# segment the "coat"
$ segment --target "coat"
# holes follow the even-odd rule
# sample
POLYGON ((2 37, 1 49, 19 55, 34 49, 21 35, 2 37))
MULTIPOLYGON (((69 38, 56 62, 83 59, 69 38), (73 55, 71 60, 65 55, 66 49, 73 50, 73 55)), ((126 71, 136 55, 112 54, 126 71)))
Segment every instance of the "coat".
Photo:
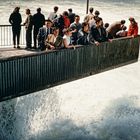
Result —
POLYGON ((46 40, 45 44, 49 50, 51 44, 52 45, 56 48, 54 49, 60 49, 62 46, 63 38, 60 36, 59 35, 55 38, 56 37, 52 34, 49 34, 46 40))
POLYGON ((102 27, 100 27, 101 34, 99 31, 97 27, 96 26, 92 26, 89 34, 89 39, 90 43, 94 43, 95 41, 102 42, 108 41, 107 33, 105 29, 102 27))
POLYGON ((122 26, 121 22, 116 22, 112 24, 107 28, 108 35, 109 34, 112 38, 115 37, 116 37, 116 33, 121 30, 122 30, 122 26))
POLYGON ((131 35, 136 36, 138 35, 138 24, 137 23, 134 25, 130 24, 129 27, 127 34, 127 36, 133 36, 131 35))
POLYGON ((39 48, 44 48, 45 46, 45 42, 49 34, 52 34, 52 28, 50 28, 50 33, 47 32, 47 28, 45 27, 41 27, 39 30, 37 38, 38 40, 38 44, 39 48))

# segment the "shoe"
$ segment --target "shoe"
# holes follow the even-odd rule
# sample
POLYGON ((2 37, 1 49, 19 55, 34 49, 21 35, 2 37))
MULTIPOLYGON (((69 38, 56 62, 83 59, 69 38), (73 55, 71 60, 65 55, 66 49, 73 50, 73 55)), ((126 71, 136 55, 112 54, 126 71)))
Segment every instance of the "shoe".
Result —
POLYGON ((36 49, 38 48, 35 46, 31 48, 36 49))
POLYGON ((16 48, 15 44, 13 47, 14 48, 16 48))
POLYGON ((18 50, 20 47, 21 46, 17 46, 18 50))

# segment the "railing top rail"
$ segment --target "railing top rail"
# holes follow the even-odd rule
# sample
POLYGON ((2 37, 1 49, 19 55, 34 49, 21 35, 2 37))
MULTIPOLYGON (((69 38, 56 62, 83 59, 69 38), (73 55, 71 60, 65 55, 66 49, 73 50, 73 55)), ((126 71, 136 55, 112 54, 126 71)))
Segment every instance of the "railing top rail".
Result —
MULTIPOLYGON (((74 49, 62 49, 60 50, 55 50, 43 51, 39 52, 41 51, 36 51, 33 53, 25 55, 27 54, 25 54, 16 56, 12 56, 8 57, 0 58, 0 62, 6 61, 10 60, 23 58, 27 57, 31 57, 39 55, 47 54, 56 52, 72 50, 74 49)), ((77 45, 76 49, 81 49, 79 48, 86 47, 83 45, 77 45)), ((125 37, 126 38, 118 39, 119 40, 121 40, 134 39, 131 37, 132 38, 128 37, 130 38, 125 37)), ((91 45, 93 44, 89 45, 86 46, 94 46, 96 47, 96 45, 95 44, 91 45)), ((115 43, 117 40, 116 38, 115 41, 114 39, 112 43, 115 43)), ((102 42, 104 43, 100 43, 102 44, 106 43, 111 44, 108 42, 102 42)), ((139 38, 140 40, 140 35, 134 38, 139 38)))
MULTIPOLYGON (((3 24, 5 25, 0 25, 0 27, 9 27, 13 25, 8 24, 3 24)), ((21 26, 24 26, 22 23, 21 26)))

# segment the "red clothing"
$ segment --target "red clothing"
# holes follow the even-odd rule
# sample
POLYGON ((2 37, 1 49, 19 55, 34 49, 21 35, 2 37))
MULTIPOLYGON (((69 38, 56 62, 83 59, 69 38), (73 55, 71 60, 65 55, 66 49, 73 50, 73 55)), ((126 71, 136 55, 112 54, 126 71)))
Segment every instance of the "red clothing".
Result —
POLYGON ((138 35, 138 24, 137 23, 134 25, 130 24, 129 27, 128 31, 127 36, 133 36, 131 35, 136 36, 138 35))
POLYGON ((68 17, 64 16, 63 15, 64 23, 64 28, 68 28, 70 25, 70 21, 68 17))

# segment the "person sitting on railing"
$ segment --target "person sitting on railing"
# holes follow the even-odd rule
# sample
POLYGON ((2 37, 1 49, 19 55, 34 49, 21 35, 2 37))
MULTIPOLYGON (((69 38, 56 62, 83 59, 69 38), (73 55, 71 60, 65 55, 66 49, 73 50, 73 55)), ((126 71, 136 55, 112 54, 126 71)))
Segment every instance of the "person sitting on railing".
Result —
POLYGON ((63 31, 64 36, 63 37, 63 47, 66 48, 74 48, 75 50, 75 48, 74 44, 73 46, 71 42, 72 30, 69 28, 65 28, 63 31))
POLYGON ((10 14, 9 21, 12 26, 13 38, 13 44, 15 49, 16 47, 16 37, 17 39, 17 48, 20 48, 19 44, 20 36, 21 26, 22 18, 20 12, 19 14, 20 7, 16 7, 11 15, 10 14))
POLYGON ((92 26, 89 34, 89 40, 92 45, 94 43, 98 46, 100 43, 101 42, 109 41, 108 36, 107 36, 105 28, 103 27, 103 23, 102 18, 97 18, 96 21, 96 25, 92 26))
POLYGON ((89 33, 89 24, 87 22, 83 22, 82 24, 82 28, 83 29, 79 30, 78 34, 78 38, 77 43, 79 45, 88 45, 89 43, 88 37, 89 33))
POLYGON ((52 34, 52 21, 48 19, 49 20, 45 20, 45 26, 40 28, 38 34, 37 38, 38 40, 38 49, 42 50, 42 51, 46 49, 45 42, 49 34, 52 34))
POLYGON ((134 18, 132 17, 129 18, 130 23, 127 35, 128 36, 136 37, 138 34, 138 25, 134 18))
POLYGON ((33 20, 33 16, 31 14, 30 9, 26 9, 26 13, 27 17, 24 24, 25 25, 26 33, 26 48, 24 49, 29 49, 33 46, 31 46, 32 42, 32 34, 33 20))
POLYGON ((47 49, 52 49, 50 50, 57 49, 61 49, 62 47, 63 38, 59 35, 59 29, 60 28, 56 27, 51 28, 53 29, 53 34, 49 34, 46 40, 45 44, 47 49))
POLYGON ((125 23, 125 20, 120 20, 122 21, 118 21, 110 25, 107 29, 108 34, 110 39, 116 38, 117 37, 116 34, 118 31, 122 30, 123 27, 125 23))
POLYGON ((123 26, 122 30, 116 33, 116 37, 118 38, 122 37, 126 37, 127 35, 127 30, 126 32, 127 27, 125 26, 123 26))

